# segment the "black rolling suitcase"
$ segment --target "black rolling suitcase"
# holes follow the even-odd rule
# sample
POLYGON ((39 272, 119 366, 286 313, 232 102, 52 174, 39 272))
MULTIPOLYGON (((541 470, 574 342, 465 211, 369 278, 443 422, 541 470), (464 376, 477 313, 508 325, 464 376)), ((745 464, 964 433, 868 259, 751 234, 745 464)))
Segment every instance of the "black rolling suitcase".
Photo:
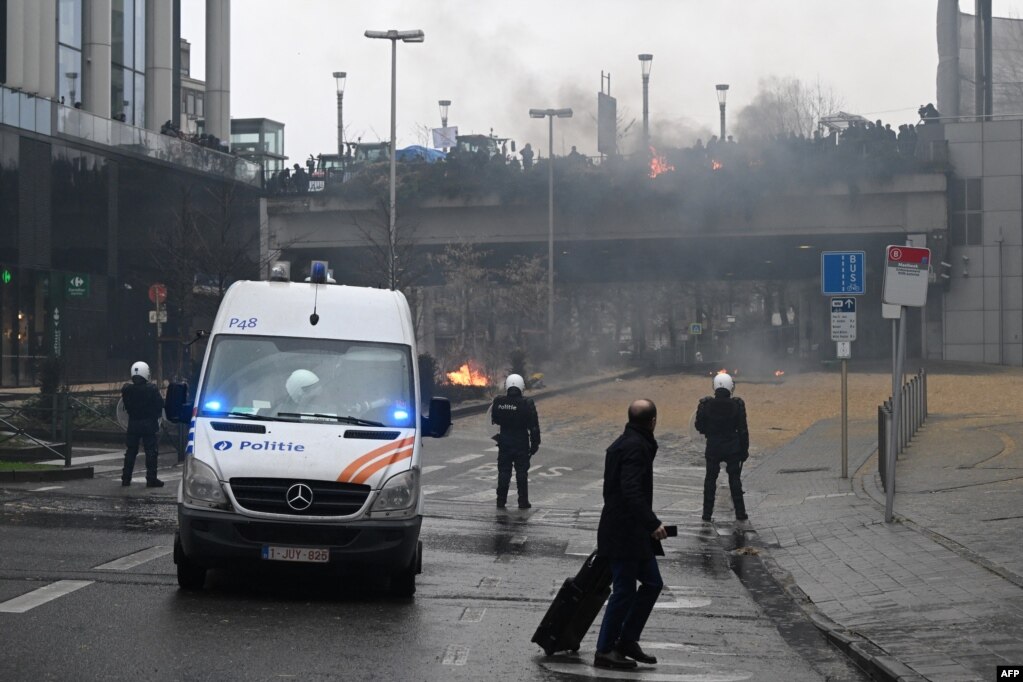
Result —
POLYGON ((605 558, 598 557, 595 552, 589 556, 576 576, 566 579, 537 629, 531 641, 540 645, 548 656, 558 651, 577 651, 582 640, 611 592, 612 580, 609 561, 605 558))

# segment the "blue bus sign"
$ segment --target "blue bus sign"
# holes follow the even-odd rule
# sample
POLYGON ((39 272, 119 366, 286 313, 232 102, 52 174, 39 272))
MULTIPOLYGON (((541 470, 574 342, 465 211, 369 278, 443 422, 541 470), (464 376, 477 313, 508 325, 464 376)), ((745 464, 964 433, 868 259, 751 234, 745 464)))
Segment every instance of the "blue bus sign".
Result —
POLYGON ((865 294, 865 251, 851 251, 847 252, 821 252, 821 275, 822 293, 826 296, 861 295, 865 294))

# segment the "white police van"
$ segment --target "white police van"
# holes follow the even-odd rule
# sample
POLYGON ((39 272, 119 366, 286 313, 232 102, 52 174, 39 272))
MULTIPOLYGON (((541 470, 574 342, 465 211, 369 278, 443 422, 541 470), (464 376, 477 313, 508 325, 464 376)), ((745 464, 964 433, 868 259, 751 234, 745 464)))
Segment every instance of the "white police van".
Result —
POLYGON ((421 415, 416 343, 408 303, 400 292, 332 284, 324 261, 314 261, 307 282, 292 282, 284 267, 276 265, 270 281, 240 281, 229 288, 215 317, 194 400, 188 404, 180 384, 168 390, 167 416, 189 423, 187 452, 178 499, 179 528, 173 552, 181 588, 202 589, 209 568, 259 562, 290 562, 391 576, 392 592, 413 595, 422 560, 421 435, 444 437, 450 428, 450 405, 443 399, 431 400, 429 417, 421 415))

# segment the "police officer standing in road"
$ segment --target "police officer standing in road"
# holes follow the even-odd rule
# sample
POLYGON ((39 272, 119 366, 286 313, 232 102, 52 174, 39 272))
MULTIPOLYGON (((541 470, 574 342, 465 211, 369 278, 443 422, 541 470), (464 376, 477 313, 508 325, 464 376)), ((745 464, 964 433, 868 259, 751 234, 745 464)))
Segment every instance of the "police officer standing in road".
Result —
POLYGON ((701 398, 696 412, 695 425, 697 430, 706 437, 706 469, 702 521, 711 521, 714 509, 717 480, 721 463, 725 463, 736 519, 745 521, 748 517, 745 508, 741 478, 742 463, 749 457, 749 436, 745 404, 741 398, 733 397, 734 382, 729 374, 721 372, 713 379, 714 395, 701 398))
POLYGON ((537 412, 533 400, 523 397, 524 381, 519 374, 509 374, 505 384, 508 395, 495 397, 491 409, 492 423, 500 426, 500 432, 495 438, 498 443, 498 461, 497 508, 505 509, 513 466, 515 471, 519 510, 531 508, 528 493, 528 472, 530 459, 538 450, 540 443, 540 430, 537 412))
POLYGON ((139 361, 131 366, 131 381, 123 385, 121 392, 124 408, 129 418, 126 436, 126 449, 121 481, 123 486, 130 485, 136 459, 141 441, 145 450, 146 470, 146 487, 161 487, 165 484, 157 478, 158 452, 157 447, 159 424, 164 402, 157 387, 149 382, 151 372, 147 363, 139 361))

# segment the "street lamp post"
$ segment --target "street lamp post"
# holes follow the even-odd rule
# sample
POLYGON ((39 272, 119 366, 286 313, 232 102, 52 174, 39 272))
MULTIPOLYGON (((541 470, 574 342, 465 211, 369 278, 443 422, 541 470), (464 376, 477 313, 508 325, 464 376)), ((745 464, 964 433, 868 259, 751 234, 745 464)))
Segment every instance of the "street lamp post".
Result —
POLYGON ((716 87, 717 98, 719 103, 720 119, 720 141, 724 142, 726 138, 726 99, 729 88, 729 84, 717 84, 716 87))
POLYGON ((333 72, 333 76, 336 82, 337 104, 337 140, 339 161, 342 165, 342 174, 344 171, 344 142, 343 138, 344 134, 343 123, 343 97, 347 73, 342 71, 333 72))
MULTIPOLYGON (((448 114, 451 103, 451 100, 439 100, 438 103, 441 119, 443 129, 445 129, 443 134, 446 136, 446 131, 448 120, 448 114)), ((445 146, 444 148, 445 154, 449 148, 445 146)))
POLYGON ((643 137, 645 152, 649 147, 649 119, 648 96, 649 79, 653 56, 654 55, 645 53, 637 55, 641 63, 643 94, 643 137))
POLYGON ((573 113, 571 108, 555 109, 529 109, 529 117, 541 119, 545 117, 549 119, 549 146, 548 169, 549 190, 548 213, 548 299, 547 322, 547 344, 550 351, 553 347, 554 270, 554 244, 553 237, 554 233, 553 190, 553 121, 555 117, 562 118, 571 118, 573 113))
POLYGON ((401 31, 400 30, 376 31, 368 30, 364 32, 365 37, 375 39, 386 39, 392 41, 391 60, 391 98, 390 143, 389 153, 390 159, 390 191, 389 214, 388 252, 388 272, 389 286, 392 290, 396 288, 395 237, 396 207, 396 54, 396 43, 400 40, 407 43, 422 43, 426 37, 422 30, 409 30, 401 31))

